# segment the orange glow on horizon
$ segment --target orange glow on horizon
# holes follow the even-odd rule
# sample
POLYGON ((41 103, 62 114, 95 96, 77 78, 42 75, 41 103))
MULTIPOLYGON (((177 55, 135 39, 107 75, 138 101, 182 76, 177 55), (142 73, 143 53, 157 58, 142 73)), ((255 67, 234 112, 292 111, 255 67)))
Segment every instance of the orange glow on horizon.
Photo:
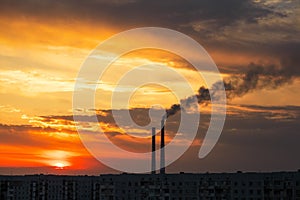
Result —
POLYGON ((54 164, 56 170, 57 169, 61 170, 65 169, 65 167, 69 166, 64 163, 66 162, 59 162, 54 164))

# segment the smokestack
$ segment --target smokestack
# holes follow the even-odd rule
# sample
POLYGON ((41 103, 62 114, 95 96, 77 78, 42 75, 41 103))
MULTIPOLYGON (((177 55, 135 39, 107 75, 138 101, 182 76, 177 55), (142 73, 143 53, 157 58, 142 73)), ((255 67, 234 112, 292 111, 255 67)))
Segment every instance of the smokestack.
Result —
POLYGON ((156 136, 156 131, 155 127, 152 127, 152 156, 151 169, 151 173, 154 174, 156 173, 156 156, 155 152, 156 148, 156 138, 155 140, 156 136))
POLYGON ((164 150, 165 142, 165 126, 166 116, 163 116, 161 122, 161 147, 160 162, 160 174, 165 174, 165 148, 164 150))

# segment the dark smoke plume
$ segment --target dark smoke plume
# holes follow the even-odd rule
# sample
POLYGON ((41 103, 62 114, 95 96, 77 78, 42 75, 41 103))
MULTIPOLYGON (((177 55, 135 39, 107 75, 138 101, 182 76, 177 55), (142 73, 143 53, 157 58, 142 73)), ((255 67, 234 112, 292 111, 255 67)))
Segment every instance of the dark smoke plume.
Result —
POLYGON ((293 79, 293 75, 286 73, 283 69, 278 69, 274 66, 270 66, 264 67, 252 64, 250 65, 251 69, 243 76, 240 75, 232 76, 224 80, 224 85, 226 92, 227 98, 230 99, 243 96, 248 93, 256 90, 265 89, 275 89, 287 83, 291 83, 293 79))
MULTIPOLYGON (((289 84, 293 81, 294 75, 288 72, 273 65, 267 66, 259 66, 254 64, 250 64, 249 67, 251 69, 244 74, 234 75, 224 79, 223 83, 222 82, 217 82, 209 89, 203 86, 199 88, 198 93, 185 99, 181 100, 182 107, 188 108, 192 106, 196 99, 199 104, 208 104, 212 97, 217 98, 218 92, 220 90, 220 86, 223 84, 226 92, 227 99, 232 99, 236 97, 241 97, 248 93, 252 92, 256 90, 267 89, 275 89, 285 84, 289 84)), ((181 108, 180 104, 174 104, 167 111, 167 117, 176 114, 181 108)))
POLYGON ((167 117, 168 117, 175 114, 181 109, 180 104, 174 104, 168 109, 167 109, 166 113, 167 111, 167 117))

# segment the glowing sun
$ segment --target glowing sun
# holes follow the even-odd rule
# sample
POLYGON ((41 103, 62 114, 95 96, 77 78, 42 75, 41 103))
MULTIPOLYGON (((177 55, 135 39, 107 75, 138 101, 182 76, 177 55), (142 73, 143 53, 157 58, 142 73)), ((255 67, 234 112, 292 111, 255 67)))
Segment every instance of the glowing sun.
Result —
POLYGON ((67 166, 63 163, 59 162, 57 163, 55 163, 54 167, 55 165, 55 169, 63 169, 67 166))

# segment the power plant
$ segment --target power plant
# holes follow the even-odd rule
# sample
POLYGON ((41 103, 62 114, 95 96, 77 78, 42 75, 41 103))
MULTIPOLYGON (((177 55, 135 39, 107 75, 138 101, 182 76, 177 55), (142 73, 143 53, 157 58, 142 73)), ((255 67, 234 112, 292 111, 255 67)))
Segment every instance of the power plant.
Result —
MULTIPOLYGON (((164 115, 161 120, 161 133, 160 150, 160 174, 165 174, 165 148, 164 150, 165 144, 165 130, 166 116, 164 115)), ((155 153, 156 147, 156 130, 153 126, 152 131, 152 156, 151 169, 151 173, 154 174, 156 173, 156 157, 155 153)))
POLYGON ((155 153, 156 147, 156 130, 154 126, 152 129, 152 156, 151 169, 151 173, 154 174, 155 174, 156 168, 156 157, 155 153))

